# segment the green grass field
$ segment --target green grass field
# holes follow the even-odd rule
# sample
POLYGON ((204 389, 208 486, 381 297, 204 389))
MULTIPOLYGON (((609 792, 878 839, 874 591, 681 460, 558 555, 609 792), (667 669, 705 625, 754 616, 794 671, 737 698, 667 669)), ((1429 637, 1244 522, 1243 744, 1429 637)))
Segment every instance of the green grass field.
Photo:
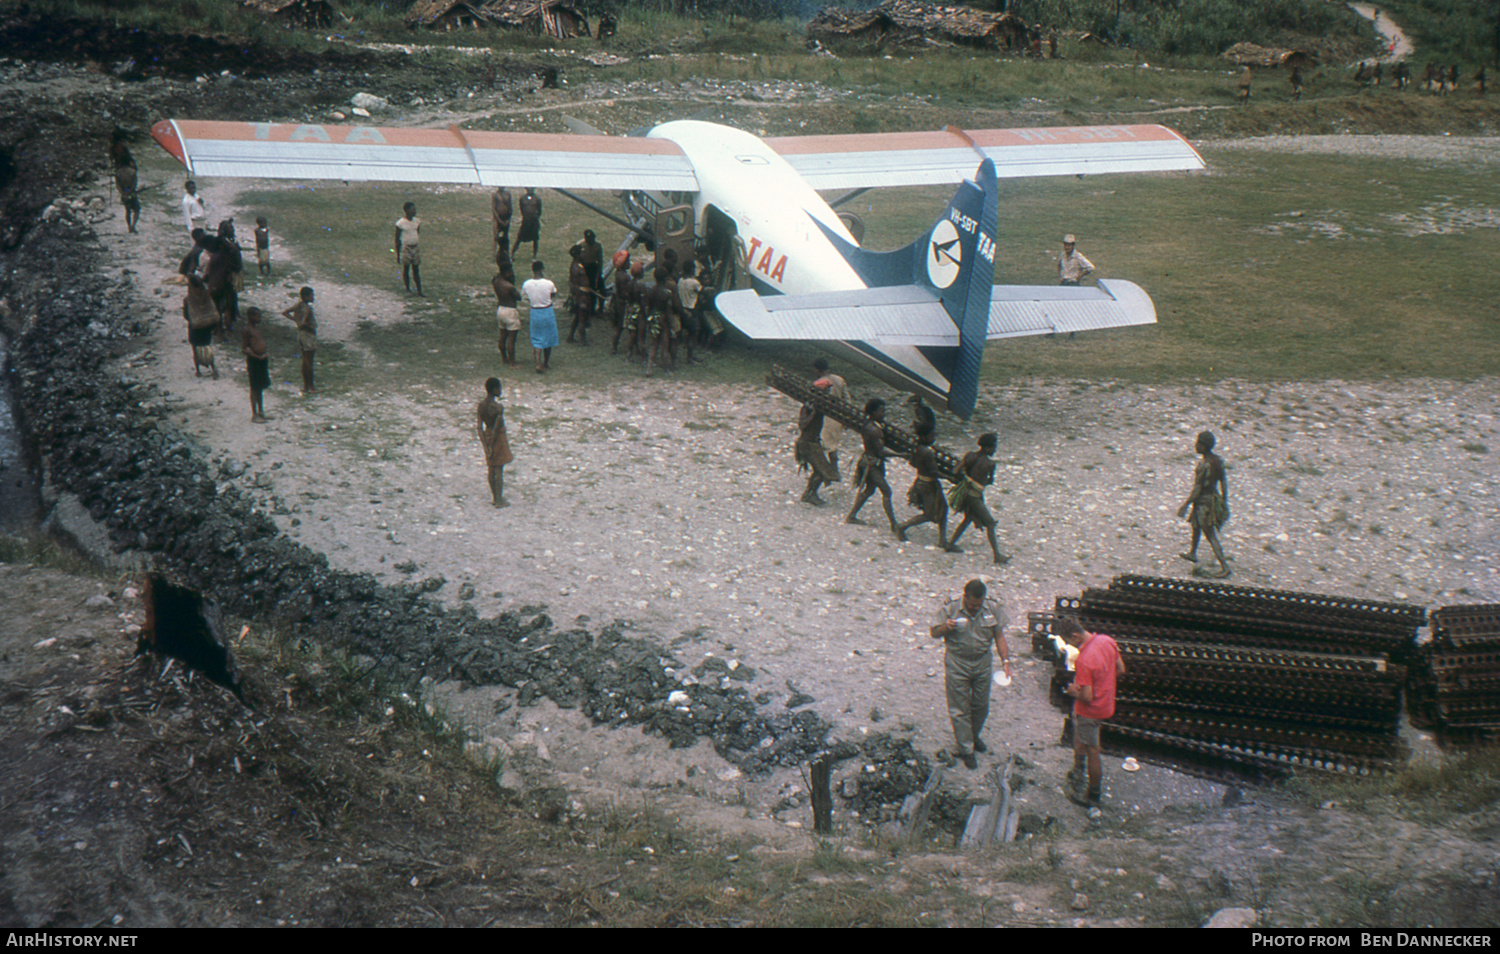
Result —
MULTIPOLYGON (((997 281, 1048 284, 1061 233, 1074 231, 1102 277, 1129 278, 1145 287, 1157 304, 1159 324, 1062 338, 1029 338, 993 344, 986 350, 985 379, 992 383, 1029 376, 1159 382, 1236 378, 1262 380, 1374 379, 1391 376, 1478 377, 1500 369, 1500 327, 1493 304, 1500 299, 1500 233, 1495 228, 1500 167, 1235 151, 1209 151, 1209 173, 1003 181, 997 281)), ((269 216, 279 239, 294 246, 302 268, 320 280, 400 290, 399 270, 390 251, 392 226, 404 201, 416 201, 422 219, 426 299, 408 299, 403 322, 366 321, 355 337, 383 366, 418 367, 432 383, 487 373, 495 354, 487 196, 478 191, 319 183, 247 195, 242 199, 269 216)), ((871 248, 892 248, 921 236, 944 207, 950 189, 930 187, 874 192, 857 202, 871 248)), ((609 246, 619 228, 558 195, 546 192, 541 254, 553 279, 565 287, 566 248, 592 227, 609 246)), ((706 367, 683 372, 692 380, 756 381, 772 361, 803 362, 807 347, 741 343, 706 367)), ((641 372, 608 354, 601 328, 590 350, 564 347, 556 362, 560 378, 600 383, 641 372)), ((613 198, 596 192, 590 199, 611 208, 613 198)))

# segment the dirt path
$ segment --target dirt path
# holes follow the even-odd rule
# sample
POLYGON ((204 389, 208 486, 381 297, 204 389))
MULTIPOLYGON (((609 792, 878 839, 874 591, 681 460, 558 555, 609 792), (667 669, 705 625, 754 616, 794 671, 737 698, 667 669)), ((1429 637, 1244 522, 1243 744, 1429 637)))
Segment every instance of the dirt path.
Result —
POLYGON ((1386 52, 1380 59, 1385 62, 1398 62, 1403 60, 1413 52, 1413 46, 1399 26, 1390 19, 1389 13, 1372 4, 1350 3, 1349 7, 1361 16, 1372 21, 1376 29, 1386 40, 1386 52))

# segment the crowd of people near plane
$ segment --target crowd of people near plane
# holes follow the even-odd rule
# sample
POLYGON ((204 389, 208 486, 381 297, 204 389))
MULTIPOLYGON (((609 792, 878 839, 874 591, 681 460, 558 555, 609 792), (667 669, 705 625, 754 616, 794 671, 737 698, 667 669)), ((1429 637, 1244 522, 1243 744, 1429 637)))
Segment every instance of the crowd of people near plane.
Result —
MULTIPOLYGON (((627 247, 616 251, 605 268, 605 255, 594 231, 589 228, 569 250, 567 296, 562 305, 562 316, 568 320, 567 342, 587 346, 590 329, 605 320, 613 331, 611 354, 619 354, 623 345, 627 360, 643 362, 648 374, 659 368, 675 369, 681 351, 684 363, 695 362, 695 349, 715 349, 722 340, 726 326, 713 306, 727 263, 712 256, 707 246, 696 246, 693 257, 685 260, 674 248, 645 246, 645 254, 635 258, 627 247)), ((491 281, 497 299, 498 347, 506 366, 517 366, 516 346, 521 324, 521 308, 530 310, 530 334, 536 371, 542 374, 550 368, 550 352, 559 342, 560 326, 555 323, 557 286, 545 276, 546 265, 537 259, 543 203, 531 187, 514 204, 508 189, 501 186, 491 196, 496 274, 491 281), (513 257, 527 241, 532 244, 532 278, 518 285, 513 257), (514 211, 522 217, 514 240, 509 237, 514 211)))
MULTIPOLYGON (((194 180, 186 180, 179 205, 185 229, 192 244, 178 265, 179 279, 186 287, 181 308, 193 357, 195 376, 220 377, 214 346, 229 341, 240 324, 239 344, 246 361, 253 424, 266 422, 262 395, 270 387, 269 354, 261 323, 264 316, 258 307, 246 307, 242 325, 239 295, 244 287, 245 260, 232 217, 222 219, 212 231, 208 227, 208 210, 194 180)), ((141 210, 137 166, 123 129, 115 128, 107 151, 112 174, 130 234, 136 233, 141 210)), ((304 394, 315 391, 313 375, 317 336, 313 288, 302 287, 295 303, 281 314, 297 326, 304 394)), ((271 272, 269 222, 258 216, 252 238, 259 275, 268 276, 271 272)))

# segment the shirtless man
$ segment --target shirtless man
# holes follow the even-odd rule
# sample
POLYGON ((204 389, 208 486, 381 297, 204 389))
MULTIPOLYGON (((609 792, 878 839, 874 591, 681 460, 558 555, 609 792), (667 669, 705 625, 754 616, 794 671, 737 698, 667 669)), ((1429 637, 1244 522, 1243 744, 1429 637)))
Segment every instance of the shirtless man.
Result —
POLYGON ((293 321, 298 329, 298 344, 301 357, 301 370, 303 382, 303 393, 315 393, 314 378, 314 359, 317 342, 317 324, 312 306, 315 296, 312 288, 305 286, 300 289, 298 302, 291 307, 283 311, 283 316, 293 321))
POLYGON ((542 204, 533 187, 528 187, 518 203, 521 221, 516 239, 511 249, 512 260, 521 243, 531 242, 533 246, 532 259, 537 259, 542 209, 542 204))
POLYGON ((235 236, 232 220, 224 220, 219 226, 217 235, 205 239, 204 243, 208 256, 202 275, 205 284, 212 295, 221 317, 221 328, 226 334, 232 331, 239 316, 238 305, 238 286, 243 284, 243 257, 235 236))
MULTIPOLYGON (((663 363, 663 350, 667 352, 668 368, 676 369, 676 338, 682 333, 681 306, 678 297, 676 280, 669 265, 658 265, 653 272, 654 284, 647 292, 643 310, 649 314, 647 348, 651 348, 650 339, 655 338, 654 362, 659 368, 663 363)), ((647 373, 651 372, 653 364, 652 358, 648 356, 647 373)))
MULTIPOLYGON (((1231 573, 1217 533, 1229 518, 1227 482, 1223 459, 1213 453, 1215 438, 1211 432, 1205 431, 1196 436, 1195 451, 1202 456, 1195 469, 1192 491, 1177 512, 1178 519, 1187 519, 1192 528, 1191 547, 1188 552, 1181 554, 1182 558, 1194 564, 1198 562, 1197 552, 1201 537, 1207 538, 1220 565, 1218 573, 1204 573, 1219 578, 1227 578, 1231 573)), ((1194 574, 1200 573, 1201 568, 1195 565, 1194 574)))
POLYGON ((253 233, 254 237, 258 268, 259 274, 263 276, 269 275, 271 271, 270 257, 268 220, 264 217, 256 217, 256 227, 253 233))
POLYGON ((568 343, 578 342, 585 345, 589 311, 589 301, 593 294, 586 267, 582 261, 583 249, 582 244, 577 244, 570 249, 571 261, 569 271, 569 310, 571 314, 571 322, 567 338, 568 343))
POLYGON ((109 155, 117 188, 124 211, 127 228, 130 233, 135 233, 141 207, 137 193, 138 181, 138 171, 136 162, 125 141, 126 135, 123 129, 116 126, 112 134, 109 155))
POLYGON ((242 333, 242 351, 246 357, 252 413, 252 423, 265 423, 267 419, 263 408, 263 393, 270 385, 268 347, 260 326, 262 314, 259 308, 249 306, 245 313, 245 326, 242 333))
POLYGON ((952 510, 961 512, 963 516, 950 541, 949 552, 963 552, 957 548, 957 542, 971 522, 985 530, 993 555, 993 563, 1004 566, 1010 559, 999 551, 996 536, 996 521, 984 501, 984 488, 992 484, 995 466, 992 456, 997 446, 998 438, 994 433, 986 433, 978 439, 978 450, 966 454, 960 468, 963 478, 949 491, 948 504, 952 510))
POLYGON ((922 523, 931 522, 938 524, 940 548, 951 553, 956 549, 947 540, 948 508, 939 483, 939 464, 933 444, 936 435, 931 427, 919 425, 915 433, 919 441, 919 446, 908 459, 917 473, 908 495, 908 502, 922 511, 918 515, 901 524, 896 530, 897 537, 903 542, 907 542, 906 531, 922 523))
POLYGON ((416 214, 416 207, 414 203, 408 202, 403 205, 403 216, 394 223, 394 248, 398 263, 402 269, 402 276, 406 291, 411 292, 413 278, 415 280, 418 297, 425 297, 422 290, 420 271, 421 258, 419 237, 421 220, 416 214))
POLYGON ((799 436, 795 446, 795 456, 800 470, 811 470, 808 482, 800 501, 816 506, 822 506, 827 502, 816 493, 822 485, 834 485, 841 479, 838 470, 825 453, 820 437, 824 424, 824 414, 810 404, 804 404, 799 411, 799 436))
POLYGON ((214 332, 220 321, 220 316, 210 293, 201 278, 195 272, 187 275, 188 285, 183 305, 183 314, 189 329, 189 340, 193 351, 195 376, 201 376, 201 366, 209 367, 214 378, 218 378, 212 345, 214 332))
POLYGON ((627 359, 633 361, 638 353, 643 360, 647 359, 646 340, 646 299, 647 287, 644 277, 644 263, 635 261, 631 266, 631 277, 625 326, 628 336, 627 359))
POLYGON ((499 265, 502 251, 506 260, 510 259, 509 231, 512 214, 512 200, 508 189, 502 184, 492 194, 492 219, 496 264, 499 265))
POLYGON ((903 456, 886 448, 883 442, 885 403, 882 399, 874 398, 865 404, 865 414, 869 420, 862 430, 863 454, 857 466, 855 482, 860 488, 850 512, 845 519, 846 524, 864 524, 857 512, 877 489, 881 493, 883 506, 893 532, 899 532, 892 504, 892 491, 885 476, 885 463, 888 458, 903 456))
POLYGON ((492 494, 492 505, 498 508, 510 505, 503 497, 503 467, 514 459, 508 443, 501 399, 501 383, 498 378, 491 377, 485 381, 486 397, 477 404, 476 415, 477 432, 484 453, 488 472, 488 481, 492 494))
POLYGON ((597 240, 596 234, 590 229, 585 229, 580 259, 587 275, 587 287, 589 292, 584 302, 587 308, 585 316, 585 325, 589 324, 597 312, 598 304, 602 299, 604 288, 601 280, 603 261, 603 247, 597 240))
POLYGON ((632 266, 627 255, 623 260, 617 259, 613 276, 614 291, 611 300, 611 316, 616 329, 611 354, 618 354, 619 342, 625 327, 625 321, 631 305, 630 298, 630 290, 632 282, 632 266))
POLYGON ((936 419, 934 411, 926 405, 921 395, 913 393, 907 401, 912 410, 912 428, 914 433, 920 433, 924 428, 932 431, 935 439, 936 431, 936 419))
POLYGON ((208 250, 209 244, 214 238, 202 228, 195 228, 191 235, 194 243, 191 249, 180 262, 178 272, 185 277, 189 275, 199 273, 202 263, 202 257, 208 250))
POLYGON ((492 286, 497 297, 497 309, 496 316, 499 329, 498 349, 506 366, 517 366, 516 345, 521 325, 519 307, 520 291, 516 285, 512 267, 507 259, 492 280, 492 286))

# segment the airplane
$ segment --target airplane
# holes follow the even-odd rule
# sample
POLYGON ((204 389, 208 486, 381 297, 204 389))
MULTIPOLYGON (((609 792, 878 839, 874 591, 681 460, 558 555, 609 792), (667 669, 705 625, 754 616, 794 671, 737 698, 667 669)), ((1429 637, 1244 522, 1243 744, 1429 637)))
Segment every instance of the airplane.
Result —
POLYGON ((1203 159, 1178 133, 1157 125, 1123 125, 836 135, 762 138, 740 129, 700 120, 676 120, 633 136, 580 135, 308 124, 164 120, 152 126, 152 137, 195 176, 460 183, 487 188, 520 184, 557 190, 663 247, 679 244, 690 259, 699 239, 734 249, 752 289, 720 292, 715 303, 722 316, 750 338, 809 341, 967 421, 974 411, 985 342, 1010 337, 1155 323, 1155 307, 1145 291, 1129 281, 1100 279, 1094 287, 993 285, 1000 178, 1203 169, 1203 159), (871 188, 956 183, 959 189, 928 235, 897 251, 875 252, 860 247, 858 219, 833 207, 871 188), (573 188, 621 192, 626 215, 622 220, 570 193, 573 188), (816 190, 852 190, 830 204, 816 190))

